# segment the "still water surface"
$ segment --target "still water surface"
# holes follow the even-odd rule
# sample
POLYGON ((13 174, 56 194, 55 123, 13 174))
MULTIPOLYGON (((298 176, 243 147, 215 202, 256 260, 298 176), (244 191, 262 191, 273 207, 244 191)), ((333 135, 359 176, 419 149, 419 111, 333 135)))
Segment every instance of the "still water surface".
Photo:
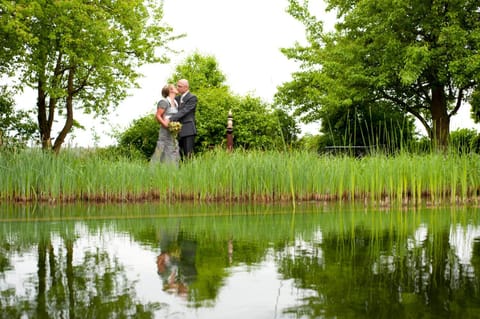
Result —
POLYGON ((178 205, 139 204, 135 205, 102 205, 30 206, 0 205, 0 318, 362 318, 480 318, 480 211, 477 207, 419 208, 367 208, 363 206, 302 204, 293 211, 289 206, 217 205, 182 204, 178 205))

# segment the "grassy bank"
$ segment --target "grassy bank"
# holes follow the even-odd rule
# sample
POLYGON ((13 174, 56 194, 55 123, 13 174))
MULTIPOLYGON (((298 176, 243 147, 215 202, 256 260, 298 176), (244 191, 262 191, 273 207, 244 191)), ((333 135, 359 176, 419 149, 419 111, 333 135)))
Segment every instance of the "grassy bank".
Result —
POLYGON ((198 155, 192 160, 177 167, 120 159, 112 161, 91 153, 81 154, 66 150, 57 156, 34 150, 28 150, 13 154, 5 153, 0 154, 0 200, 5 201, 137 201, 159 200, 170 202, 180 200, 211 201, 292 201, 320 200, 325 201, 342 200, 346 201, 361 200, 383 203, 394 201, 426 202, 433 203, 478 201, 480 189, 480 158, 479 154, 459 155, 428 154, 424 155, 402 154, 395 156, 374 155, 362 158, 322 156, 314 153, 295 151, 288 153, 279 152, 237 151, 230 153, 215 151, 198 155))

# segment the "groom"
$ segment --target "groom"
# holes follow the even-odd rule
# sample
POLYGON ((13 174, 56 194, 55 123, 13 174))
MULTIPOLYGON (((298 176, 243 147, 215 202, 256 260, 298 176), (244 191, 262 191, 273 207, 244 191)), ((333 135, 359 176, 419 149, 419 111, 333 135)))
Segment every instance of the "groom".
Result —
POLYGON ((189 91, 189 84, 186 79, 182 79, 177 82, 177 87, 179 95, 175 98, 178 104, 178 113, 174 114, 170 117, 170 121, 177 121, 181 123, 182 127, 179 133, 179 143, 180 155, 182 160, 189 158, 193 155, 195 134, 197 133, 195 122, 195 114, 198 98, 189 91))

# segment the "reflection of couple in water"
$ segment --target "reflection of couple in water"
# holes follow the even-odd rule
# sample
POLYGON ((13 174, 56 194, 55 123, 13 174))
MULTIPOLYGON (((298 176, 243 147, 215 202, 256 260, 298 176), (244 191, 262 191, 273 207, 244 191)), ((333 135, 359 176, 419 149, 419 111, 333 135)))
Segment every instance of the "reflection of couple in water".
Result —
POLYGON ((163 281, 163 289, 170 293, 177 294, 181 296, 186 296, 188 292, 188 287, 186 283, 182 282, 181 277, 178 272, 179 272, 178 265, 178 261, 167 252, 162 252, 157 258, 157 272, 161 277, 163 281))
POLYGON ((184 297, 186 297, 188 293, 188 286, 195 278, 197 274, 195 264, 196 242, 191 240, 184 239, 180 232, 176 241, 169 237, 163 240, 162 252, 157 258, 157 271, 163 282, 163 289, 168 292, 184 297))

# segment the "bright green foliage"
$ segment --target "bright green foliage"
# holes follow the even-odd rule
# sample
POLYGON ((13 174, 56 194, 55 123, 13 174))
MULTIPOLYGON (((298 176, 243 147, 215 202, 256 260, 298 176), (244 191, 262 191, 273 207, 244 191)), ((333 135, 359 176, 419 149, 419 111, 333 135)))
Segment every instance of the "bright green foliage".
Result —
POLYGON ((467 100, 476 105, 472 99, 472 93, 477 91, 480 80, 480 6, 478 1, 465 0, 453 1, 387 0, 381 1, 371 0, 359 1, 327 0, 328 8, 337 11, 338 22, 333 32, 324 32, 322 23, 309 10, 308 1, 290 0, 289 13, 305 25, 308 42, 306 48, 297 44, 294 48, 282 50, 287 56, 300 62, 300 70, 293 75, 293 81, 280 88, 277 98, 280 103, 292 107, 307 121, 324 119, 325 115, 340 108, 352 107, 377 107, 379 102, 388 104, 416 117, 423 125, 436 145, 445 146, 448 139, 450 119, 467 100))
POLYGON ((199 152, 213 147, 226 144, 227 124, 228 112, 232 111, 233 124, 234 147, 239 147, 247 149, 278 149, 283 147, 283 140, 287 143, 294 141, 298 130, 293 119, 281 111, 275 110, 270 110, 268 105, 258 98, 250 96, 241 97, 233 95, 225 89, 203 89, 198 92, 197 124, 198 134, 196 141, 196 148, 199 152), (286 131, 284 140, 281 129, 286 131), (285 115, 286 119, 280 117, 285 115))
POLYGON ((293 119, 283 112, 278 110, 270 110, 267 105, 258 98, 248 96, 241 99, 238 108, 233 108, 232 111, 234 115, 234 129, 235 145, 247 149, 251 148, 258 149, 283 149, 286 143, 293 142, 296 138, 296 134, 299 132, 293 119))
POLYGON ((16 76, 22 85, 31 87, 37 91, 37 109, 39 130, 43 148, 51 148, 58 152, 66 136, 75 124, 74 110, 78 108, 82 112, 105 116, 126 96, 126 89, 136 85, 139 66, 145 63, 166 62, 165 52, 157 49, 164 48, 173 39, 170 35, 171 29, 162 25, 163 10, 161 1, 151 0, 104 0, 94 1, 72 0, 68 1, 38 0, 22 0, 18 1, 0 0, 0 33, 4 50, 0 57, 3 71, 16 76), (58 121, 58 116, 64 117, 64 123, 52 147, 50 142, 53 122, 58 121))
MULTIPOLYGON (((235 109, 235 111, 239 108, 240 98, 233 96, 226 87, 221 88, 210 88, 200 89, 195 92, 198 98, 196 117, 197 134, 195 142, 195 147, 196 151, 204 150, 222 145, 226 148, 226 133, 227 119, 229 110, 235 109)), ((236 141, 236 128, 237 114, 234 113, 234 133, 236 141)))
POLYGON ((246 149, 282 149, 285 143, 289 144, 295 140, 298 133, 298 129, 292 117, 279 110, 270 110, 268 104, 263 102, 258 98, 250 96, 241 97, 233 95, 224 89, 203 89, 198 92, 197 96, 199 100, 197 111, 197 121, 198 135, 196 141, 196 148, 200 151, 208 149, 215 146, 226 144, 226 132, 227 120, 229 111, 232 111, 233 123, 234 147, 240 147, 246 149))
POLYGON ((227 85, 225 84, 226 78, 222 72, 215 57, 210 55, 203 55, 197 52, 196 52, 189 56, 180 64, 176 68, 174 73, 168 82, 174 83, 183 78, 188 80, 190 85, 190 89, 192 92, 196 92, 201 89, 208 89, 221 88, 228 89, 227 85))
POLYGON ((471 104, 471 116, 475 122, 476 123, 480 123, 480 90, 478 89, 477 89, 472 93, 470 102, 471 104))
POLYGON ((477 134, 476 136, 471 139, 470 144, 470 149, 472 152, 479 153, 480 155, 480 134, 477 134))
POLYGON ((154 152, 159 132, 159 124, 153 115, 148 115, 134 121, 130 127, 120 135, 118 143, 121 149, 131 152, 135 150, 139 151, 145 159, 149 159, 154 152))
POLYGON ((14 101, 11 94, 5 87, 0 87, 0 147, 9 147, 24 146, 28 140, 30 140, 36 131, 36 126, 26 111, 14 111, 14 101))
POLYGON ((322 136, 318 135, 306 134, 300 138, 297 144, 299 149, 304 150, 310 152, 317 152, 325 146, 325 145, 320 144, 322 143, 322 136))
POLYGON ((451 132, 449 139, 449 147, 452 151, 457 152, 461 154, 463 153, 478 152, 478 148, 476 144, 480 135, 475 130, 469 129, 459 129, 451 132))

